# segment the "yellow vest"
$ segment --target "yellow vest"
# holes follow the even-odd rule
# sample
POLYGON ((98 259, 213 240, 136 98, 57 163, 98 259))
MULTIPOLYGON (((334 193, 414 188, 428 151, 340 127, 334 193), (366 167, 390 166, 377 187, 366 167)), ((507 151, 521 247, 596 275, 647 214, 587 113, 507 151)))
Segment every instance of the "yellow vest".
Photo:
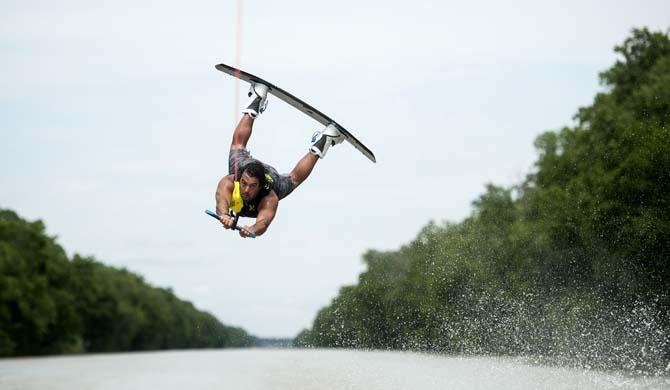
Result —
POLYGON ((242 209, 244 205, 243 198, 241 197, 240 190, 240 185, 239 181, 235 181, 234 184, 234 189, 232 193, 230 208, 232 209, 235 214, 238 214, 242 209))

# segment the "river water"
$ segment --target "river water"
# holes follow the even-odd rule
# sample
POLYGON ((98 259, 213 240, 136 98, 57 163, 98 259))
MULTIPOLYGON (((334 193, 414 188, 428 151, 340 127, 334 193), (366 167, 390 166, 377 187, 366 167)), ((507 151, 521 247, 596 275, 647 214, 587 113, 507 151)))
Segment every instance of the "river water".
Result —
POLYGON ((236 350, 196 350, 138 353, 100 354, 59 357, 0 359, 0 390, 117 389, 159 390, 170 389, 238 389, 243 390, 266 389, 362 389, 366 390, 419 389, 670 389, 670 377, 638 377, 623 374, 531 365, 517 359, 481 357, 454 357, 398 352, 331 350, 307 350, 240 349, 236 350))

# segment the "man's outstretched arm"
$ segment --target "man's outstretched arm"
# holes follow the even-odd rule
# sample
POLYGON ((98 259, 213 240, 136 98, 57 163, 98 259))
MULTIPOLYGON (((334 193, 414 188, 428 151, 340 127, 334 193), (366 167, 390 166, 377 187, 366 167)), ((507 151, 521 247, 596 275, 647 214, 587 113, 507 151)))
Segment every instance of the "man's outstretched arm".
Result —
POLYGON ((242 237, 247 237, 249 232, 255 233, 257 237, 265 233, 275 216, 278 206, 279 199, 274 191, 263 198, 259 204, 258 213, 255 224, 251 226, 244 227, 243 230, 239 230, 242 237))
POLYGON ((230 229, 234 221, 228 214, 231 202, 233 189, 234 189, 234 183, 230 175, 222 178, 218 184, 215 197, 216 199, 216 213, 220 216, 220 220, 226 229, 230 229))

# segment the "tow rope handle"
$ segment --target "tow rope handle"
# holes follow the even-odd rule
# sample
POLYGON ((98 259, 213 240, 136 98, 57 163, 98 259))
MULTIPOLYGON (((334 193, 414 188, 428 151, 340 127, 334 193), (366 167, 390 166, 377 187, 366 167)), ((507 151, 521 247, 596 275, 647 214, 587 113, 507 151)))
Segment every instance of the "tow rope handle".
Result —
MULTIPOLYGON (((232 229, 237 230, 242 230, 242 228, 237 226, 239 215, 236 215, 233 211, 229 211, 228 215, 234 218, 234 223, 233 221, 232 229)), ((220 215, 217 213, 206 208, 205 213, 208 215, 220 221, 220 215)), ((248 236, 252 238, 256 238, 256 234, 252 232, 249 232, 248 236)))

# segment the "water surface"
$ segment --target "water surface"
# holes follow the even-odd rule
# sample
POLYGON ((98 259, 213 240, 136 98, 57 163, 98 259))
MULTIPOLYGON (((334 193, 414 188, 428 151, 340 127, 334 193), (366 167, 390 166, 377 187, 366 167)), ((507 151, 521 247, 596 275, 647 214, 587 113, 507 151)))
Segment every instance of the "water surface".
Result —
POLYGON ((643 389, 670 389, 670 377, 638 377, 622 374, 530 365, 518 359, 479 357, 449 357, 414 353, 336 350, 301 350, 241 349, 237 350, 197 350, 137 353, 84 355, 60 357, 0 359, 0 390, 48 389, 53 390, 89 389, 94 390, 121 389, 154 390, 179 389, 316 389, 363 389, 367 390, 412 389, 643 389))

